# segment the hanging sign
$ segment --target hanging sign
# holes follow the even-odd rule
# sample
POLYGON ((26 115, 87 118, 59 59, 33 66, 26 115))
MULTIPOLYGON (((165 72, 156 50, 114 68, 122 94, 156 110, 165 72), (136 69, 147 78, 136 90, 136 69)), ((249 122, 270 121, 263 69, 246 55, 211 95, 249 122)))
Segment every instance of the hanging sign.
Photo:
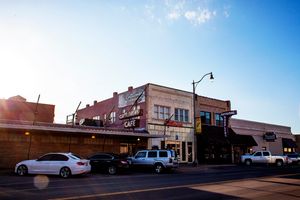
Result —
POLYGON ((267 132, 263 135, 263 139, 267 141, 268 142, 276 142, 274 141, 278 138, 276 138, 276 134, 273 132, 267 132))
POLYGON ((136 110, 132 110, 128 112, 123 113, 119 115, 119 119, 121 120, 135 117, 140 116, 144 115, 143 114, 143 110, 142 109, 138 109, 136 110))
POLYGON ((196 134, 198 134, 202 133, 202 129, 201 118, 196 118, 196 134))
POLYGON ((231 110, 233 111, 227 111, 220 114, 220 116, 223 116, 221 117, 226 116, 230 116, 238 114, 237 113, 237 111, 235 110, 231 110))
POLYGON ((220 114, 221 117, 223 117, 224 133, 224 136, 227 137, 228 135, 228 130, 229 132, 228 128, 228 124, 229 120, 232 115, 236 115, 237 113, 237 111, 235 110, 231 110, 233 111, 227 111, 220 114))
POLYGON ((132 128, 139 127, 140 121, 139 119, 129 119, 131 120, 124 121, 124 122, 123 125, 124 123, 124 128, 132 128))

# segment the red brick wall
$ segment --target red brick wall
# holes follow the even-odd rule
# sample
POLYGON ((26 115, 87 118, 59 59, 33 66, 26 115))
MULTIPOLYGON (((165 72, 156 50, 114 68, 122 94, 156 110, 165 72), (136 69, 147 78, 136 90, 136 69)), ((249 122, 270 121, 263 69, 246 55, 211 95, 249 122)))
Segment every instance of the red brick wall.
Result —
POLYGON ((216 113, 220 113, 231 110, 231 108, 230 101, 225 101, 211 98, 200 96, 198 96, 196 102, 196 109, 195 107, 196 113, 196 117, 200 117, 200 111, 204 111, 213 113, 211 115, 212 125, 214 125, 215 118, 214 114, 216 113))
POLYGON ((35 121, 38 122, 42 122, 53 123, 54 121, 54 113, 55 107, 54 105, 44 104, 38 104, 38 106, 34 103, 21 101, 0 99, 0 119, 9 120, 10 120, 33 121, 35 117, 35 121), (37 112, 34 118, 35 113, 36 109, 36 105, 37 107, 37 112))
POLYGON ((128 143, 135 144, 137 148, 145 148, 147 145, 147 138, 141 138, 139 142, 136 137, 116 136, 104 136, 102 135, 96 136, 96 139, 92 139, 90 134, 73 134, 59 133, 40 131, 32 132, 29 136, 25 135, 25 131, 8 131, 2 130, 0 133, 0 168, 9 168, 13 169, 16 163, 20 161, 28 159, 28 153, 30 142, 30 136, 31 138, 31 144, 29 156, 29 159, 35 159, 42 155, 46 153, 53 152, 69 152, 69 151, 77 154, 86 158, 90 155, 97 152, 109 152, 120 153, 120 143, 128 143))
MULTIPOLYGON (((93 105, 89 105, 82 109, 78 110, 76 122, 78 123, 80 120, 86 118, 91 119, 96 116, 100 116, 102 121, 104 118, 104 114, 107 114, 107 120, 109 116, 108 116, 110 112, 116 112, 116 122, 112 124, 109 123, 105 126, 112 127, 124 128, 123 123, 123 121, 118 118, 120 114, 122 114, 124 108, 127 112, 131 107, 132 106, 128 106, 123 108, 118 108, 119 98, 120 94, 114 93, 113 97, 112 98, 95 103, 93 105)), ((138 104, 143 111, 143 116, 140 117, 140 128, 145 128, 146 126, 146 103, 144 102, 138 104)))

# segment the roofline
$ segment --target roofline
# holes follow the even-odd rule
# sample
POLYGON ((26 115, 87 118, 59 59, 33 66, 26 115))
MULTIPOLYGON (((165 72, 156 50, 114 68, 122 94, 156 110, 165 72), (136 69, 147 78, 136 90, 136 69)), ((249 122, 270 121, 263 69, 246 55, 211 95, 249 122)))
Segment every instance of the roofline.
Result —
POLYGON ((241 121, 243 121, 253 123, 257 123, 263 125, 267 125, 274 126, 278 127, 291 129, 291 127, 289 126, 284 125, 274 124, 263 122, 256 121, 250 120, 248 120, 236 118, 233 117, 232 120, 241 121))
MULTIPOLYGON (((146 86, 147 84, 150 85, 156 86, 164 88, 178 91, 183 92, 184 92, 188 93, 192 95, 194 93, 192 92, 183 90, 170 87, 157 84, 151 83, 147 83, 146 86)), ((223 101, 231 101, 229 100, 223 100, 209 97, 201 95, 195 94, 199 97, 201 97, 213 100, 221 101, 225 102, 223 101)))
POLYGON ((0 121, 0 129, 6 129, 33 131, 42 131, 63 132, 69 134, 75 133, 88 134, 106 135, 127 136, 141 137, 154 138, 160 138, 164 136, 160 135, 152 135, 148 133, 143 133, 136 131, 127 130, 123 129, 111 128, 96 127, 88 126, 73 125, 59 124, 44 123, 36 122, 33 126, 32 122, 24 121, 11 121, 7 123, 2 123, 4 122, 0 121))

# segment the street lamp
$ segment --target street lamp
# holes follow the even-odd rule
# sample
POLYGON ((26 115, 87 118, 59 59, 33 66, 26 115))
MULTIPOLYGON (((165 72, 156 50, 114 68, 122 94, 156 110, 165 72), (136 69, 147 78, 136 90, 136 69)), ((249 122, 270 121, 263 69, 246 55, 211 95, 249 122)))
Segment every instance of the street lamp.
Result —
POLYGON ((198 165, 198 157, 197 152, 198 154, 197 150, 198 152, 197 142, 196 125, 196 96, 195 91, 197 86, 204 78, 205 77, 209 75, 210 75, 210 80, 214 80, 213 73, 211 72, 209 73, 208 73, 204 75, 203 76, 200 80, 196 82, 193 79, 193 84, 192 82, 193 88, 193 102, 194 124, 194 151, 195 157, 194 164, 197 165, 198 165))

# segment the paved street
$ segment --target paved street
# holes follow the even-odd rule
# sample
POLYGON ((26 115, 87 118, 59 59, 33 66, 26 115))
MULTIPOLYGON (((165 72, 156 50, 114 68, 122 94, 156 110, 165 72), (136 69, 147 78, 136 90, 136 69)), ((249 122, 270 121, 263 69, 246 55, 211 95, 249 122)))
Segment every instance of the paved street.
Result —
POLYGON ((114 176, 102 174, 91 174, 84 176, 78 176, 68 179, 64 179, 54 176, 33 176, 19 177, 8 171, 2 171, 0 174, 0 199, 104 199, 208 199, 286 199, 300 199, 300 167, 296 166, 280 168, 265 166, 254 166, 248 167, 244 166, 224 165, 222 166, 214 166, 182 167, 172 173, 162 174, 158 175, 151 172, 130 172, 114 176))

